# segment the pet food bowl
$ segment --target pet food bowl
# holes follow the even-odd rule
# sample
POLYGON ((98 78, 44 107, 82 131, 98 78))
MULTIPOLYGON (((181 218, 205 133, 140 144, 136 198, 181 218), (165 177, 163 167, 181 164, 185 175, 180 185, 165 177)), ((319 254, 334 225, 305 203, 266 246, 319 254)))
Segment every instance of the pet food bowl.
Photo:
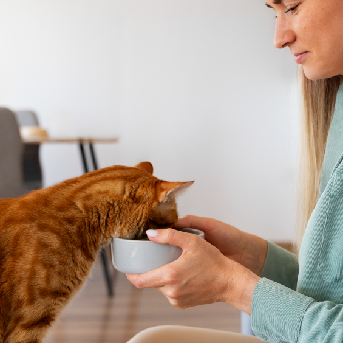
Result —
MULTIPOLYGON (((137 274, 145 273, 154 269, 158 268, 174 261, 182 255, 182 248, 166 244, 156 243, 149 240, 130 240, 118 238, 114 238, 112 241, 112 263, 117 270, 124 273, 137 274)), ((202 238, 204 238, 204 233, 200 230, 184 228, 177 230, 197 235, 202 238)))

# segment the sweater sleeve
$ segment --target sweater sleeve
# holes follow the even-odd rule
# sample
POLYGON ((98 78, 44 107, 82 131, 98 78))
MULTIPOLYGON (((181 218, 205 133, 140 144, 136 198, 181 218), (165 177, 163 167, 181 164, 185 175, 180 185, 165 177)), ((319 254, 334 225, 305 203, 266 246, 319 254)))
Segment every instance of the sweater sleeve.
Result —
POLYGON ((269 279, 285 286, 291 289, 295 290, 297 284, 299 269, 298 261, 296 255, 269 241, 268 241, 268 250, 266 259, 264 267, 260 275, 260 277, 269 279))
POLYGON ((334 303, 329 301, 317 302, 313 299, 268 279, 262 278, 257 285, 254 291, 252 305, 252 329, 256 336, 262 340, 274 343, 339 343, 343 342, 343 305, 334 303))

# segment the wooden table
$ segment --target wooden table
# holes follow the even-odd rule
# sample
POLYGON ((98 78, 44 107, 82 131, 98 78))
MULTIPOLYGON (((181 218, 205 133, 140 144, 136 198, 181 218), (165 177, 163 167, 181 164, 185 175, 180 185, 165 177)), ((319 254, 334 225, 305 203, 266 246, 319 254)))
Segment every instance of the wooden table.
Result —
POLYGON ((85 143, 116 143, 118 142, 118 138, 95 138, 97 137, 91 138, 86 138, 80 137, 74 138, 61 138, 47 137, 49 138, 45 138, 37 139, 36 138, 30 139, 26 138, 22 141, 26 144, 32 144, 32 145, 44 143, 77 143, 81 141, 85 143))
MULTIPOLYGON (((78 144, 84 173, 87 173, 92 170, 98 170, 99 165, 94 147, 94 144, 118 143, 118 138, 48 138, 34 139, 23 139, 23 143, 26 145, 38 145, 50 143, 57 144, 78 144), (87 158, 85 151, 88 145, 90 156, 90 162, 87 158)), ((106 282, 108 295, 111 297, 114 295, 113 282, 110 274, 106 256, 106 251, 102 248, 100 253, 106 282)))
POLYGON ((26 145, 38 145, 46 143, 63 144, 63 143, 68 144, 78 144, 79 146, 84 173, 88 173, 92 168, 89 160, 87 163, 85 151, 87 145, 88 145, 90 152, 92 162, 93 166, 93 170, 98 170, 98 161, 95 152, 94 148, 94 144, 118 143, 118 138, 51 138, 47 138, 36 139, 23 139, 23 143, 26 145))

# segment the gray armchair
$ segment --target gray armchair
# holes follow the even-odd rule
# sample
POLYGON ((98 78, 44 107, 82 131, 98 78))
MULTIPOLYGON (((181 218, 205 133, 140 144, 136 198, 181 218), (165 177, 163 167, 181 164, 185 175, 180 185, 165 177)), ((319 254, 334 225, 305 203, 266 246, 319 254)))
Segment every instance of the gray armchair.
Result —
POLYGON ((24 193, 23 184, 22 161, 22 154, 23 148, 18 125, 15 114, 7 108, 0 108, 0 198, 12 198, 20 196, 24 193))
MULTIPOLYGON (((23 161, 24 183, 24 187, 25 193, 42 188, 42 173, 39 154, 40 145, 24 145, 23 150, 23 161)), ((39 122, 35 112, 28 110, 22 110, 20 111, 16 111, 14 112, 17 118, 19 126, 39 126, 39 122)))

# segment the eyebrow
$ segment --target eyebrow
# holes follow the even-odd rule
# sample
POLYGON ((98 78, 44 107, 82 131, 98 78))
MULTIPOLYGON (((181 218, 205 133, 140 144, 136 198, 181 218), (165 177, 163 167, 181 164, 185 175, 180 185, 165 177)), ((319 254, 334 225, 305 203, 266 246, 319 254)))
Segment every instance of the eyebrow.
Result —
MULTIPOLYGON (((273 3, 277 5, 281 4, 283 1, 284 0, 273 0, 273 3)), ((272 6, 270 6, 267 2, 266 5, 268 8, 272 8, 272 6)))

